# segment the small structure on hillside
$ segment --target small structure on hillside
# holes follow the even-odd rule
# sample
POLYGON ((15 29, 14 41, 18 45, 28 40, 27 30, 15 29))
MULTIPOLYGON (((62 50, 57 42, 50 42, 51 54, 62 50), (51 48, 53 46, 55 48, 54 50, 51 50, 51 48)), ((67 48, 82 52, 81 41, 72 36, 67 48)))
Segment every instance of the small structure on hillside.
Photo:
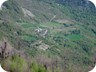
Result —
POLYGON ((45 38, 45 37, 48 33, 48 29, 44 29, 37 27, 39 28, 35 29, 35 32, 40 36, 44 38, 45 38))

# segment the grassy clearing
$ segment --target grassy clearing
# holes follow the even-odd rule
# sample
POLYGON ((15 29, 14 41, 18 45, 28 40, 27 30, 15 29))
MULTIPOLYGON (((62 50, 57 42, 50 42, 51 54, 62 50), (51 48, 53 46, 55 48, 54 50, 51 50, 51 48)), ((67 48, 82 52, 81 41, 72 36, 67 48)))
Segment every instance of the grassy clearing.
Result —
POLYGON ((81 35, 71 34, 73 35, 69 35, 65 37, 69 39, 72 40, 79 40, 83 38, 81 35))
POLYGON ((46 22, 48 23, 43 24, 45 23, 39 24, 43 27, 60 27, 64 25, 56 22, 46 22))
POLYGON ((19 23, 18 24, 25 28, 34 27, 36 27, 36 24, 29 23, 23 22, 19 23))
POLYGON ((32 40, 32 42, 37 40, 38 38, 35 36, 30 36, 24 35, 26 36, 21 36, 22 39, 26 41, 31 42, 32 40))
POLYGON ((28 28, 34 26, 31 24, 24 24, 22 25, 24 28, 28 28))
POLYGON ((36 27, 36 24, 32 24, 28 23, 29 24, 23 24, 22 27, 27 28, 31 28, 29 27, 34 28, 36 27))

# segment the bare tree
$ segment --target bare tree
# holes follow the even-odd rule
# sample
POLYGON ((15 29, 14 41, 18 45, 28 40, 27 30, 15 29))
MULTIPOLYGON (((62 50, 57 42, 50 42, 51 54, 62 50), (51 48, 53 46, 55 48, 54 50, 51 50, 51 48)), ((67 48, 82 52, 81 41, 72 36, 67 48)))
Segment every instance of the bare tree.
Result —
POLYGON ((4 42, 4 47, 3 44, 0 48, 1 48, 0 57, 2 59, 4 59, 8 57, 9 53, 9 52, 6 53, 7 46, 7 42, 4 42))

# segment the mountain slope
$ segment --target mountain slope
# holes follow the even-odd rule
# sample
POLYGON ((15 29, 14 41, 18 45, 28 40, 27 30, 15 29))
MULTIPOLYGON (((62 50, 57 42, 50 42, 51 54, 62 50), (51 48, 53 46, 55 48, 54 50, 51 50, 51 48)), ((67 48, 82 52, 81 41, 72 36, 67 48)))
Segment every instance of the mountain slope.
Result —
POLYGON ((35 69, 35 72, 38 72, 40 67, 41 72, 77 72, 78 69, 78 72, 88 72, 89 69, 94 65, 96 56, 95 54, 96 52, 95 46, 96 48, 96 10, 93 4, 90 2, 86 0, 73 0, 75 1, 69 0, 52 0, 54 1, 48 0, 9 0, 3 4, 3 8, 0 12, 0 40, 2 41, 7 38, 8 42, 11 44, 14 49, 13 51, 16 55, 15 57, 13 54, 13 57, 9 56, 5 61, 3 65, 6 69, 7 67, 6 61, 8 61, 9 65, 15 65, 13 68, 8 68, 9 71, 14 71, 18 64, 16 64, 16 65, 13 63, 17 63, 19 59, 22 65, 20 69, 17 70, 22 72, 22 70, 26 65, 25 72, 29 69, 30 71, 35 69), (20 58, 17 56, 19 53, 21 57, 20 58), (32 62, 33 66, 31 64, 31 60, 32 58, 32 62), (34 59, 36 61, 36 65, 34 62, 34 59), (9 60, 13 62, 10 64, 9 60), (32 69, 30 68, 31 66, 32 68, 32 69), (29 64, 30 62, 30 65, 27 64, 29 64), (23 60, 23 64, 22 62, 23 60))

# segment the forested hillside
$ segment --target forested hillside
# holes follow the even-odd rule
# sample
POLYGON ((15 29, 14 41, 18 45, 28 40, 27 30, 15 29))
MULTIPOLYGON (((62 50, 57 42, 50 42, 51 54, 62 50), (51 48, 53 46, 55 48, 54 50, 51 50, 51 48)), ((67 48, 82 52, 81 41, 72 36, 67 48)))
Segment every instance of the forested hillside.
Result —
POLYGON ((86 0, 10 0, 6 2, 2 5, 2 10, 0 10, 0 61, 4 69, 10 72, 87 72, 93 68, 96 62, 96 9, 95 7, 90 1, 86 0))

